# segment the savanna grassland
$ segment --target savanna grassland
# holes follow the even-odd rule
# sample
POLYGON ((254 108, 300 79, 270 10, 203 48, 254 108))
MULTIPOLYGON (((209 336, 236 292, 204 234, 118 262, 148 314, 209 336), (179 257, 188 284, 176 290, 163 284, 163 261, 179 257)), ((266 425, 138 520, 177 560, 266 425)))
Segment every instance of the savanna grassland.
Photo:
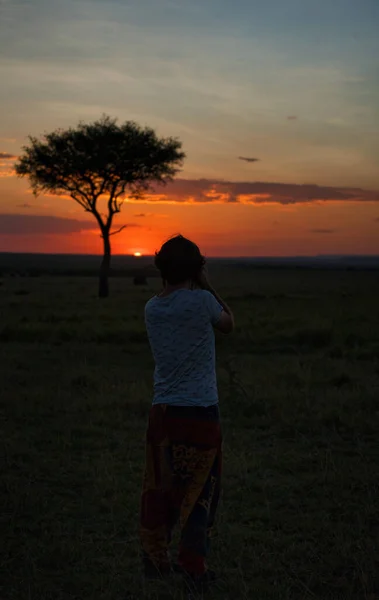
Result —
MULTIPOLYGON (((233 337, 217 336, 219 389, 225 442, 224 490, 210 563, 220 572, 220 579, 209 599, 300 600, 373 600, 379 597, 379 439, 379 272, 268 270, 233 268, 213 271, 213 281, 235 312, 237 327, 233 337)), ((144 429, 151 400, 152 364, 143 323, 143 304, 159 288, 159 281, 151 278, 146 286, 134 286, 129 278, 112 279, 110 299, 98 300, 96 278, 62 277, 3 277, 0 289, 0 329, 2 488, 1 600, 116 600, 150 598, 183 598, 179 579, 170 584, 142 587, 139 563, 138 526, 139 497, 144 454, 144 429)))

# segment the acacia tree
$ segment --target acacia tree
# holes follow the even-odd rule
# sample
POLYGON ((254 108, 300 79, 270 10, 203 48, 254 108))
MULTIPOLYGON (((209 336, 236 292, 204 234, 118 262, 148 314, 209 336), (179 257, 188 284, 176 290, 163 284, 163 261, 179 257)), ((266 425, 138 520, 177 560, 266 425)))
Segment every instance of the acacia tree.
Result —
POLYGON ((123 229, 125 225, 114 231, 112 229, 114 215, 120 212, 126 195, 136 198, 140 197, 155 184, 164 184, 173 179, 185 157, 181 142, 175 138, 159 138, 153 129, 147 127, 143 128, 130 120, 118 126, 117 120, 104 115, 100 120, 89 124, 81 123, 75 128, 64 130, 60 129, 45 135, 40 139, 29 135, 29 144, 23 148, 23 152, 16 165, 16 173, 21 177, 28 177, 34 194, 48 193, 56 196, 69 195, 88 212, 93 214, 99 226, 103 244, 103 256, 100 268, 99 287, 99 297, 106 297, 109 293, 109 278, 111 258, 111 248, 110 237, 123 229), (100 204, 105 200, 105 213, 101 211, 100 204))

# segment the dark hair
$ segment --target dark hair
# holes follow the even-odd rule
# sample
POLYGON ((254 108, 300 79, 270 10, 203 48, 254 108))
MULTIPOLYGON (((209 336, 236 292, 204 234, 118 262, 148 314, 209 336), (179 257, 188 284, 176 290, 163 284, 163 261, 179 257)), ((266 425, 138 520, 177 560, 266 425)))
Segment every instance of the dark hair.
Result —
POLYGON ((168 283, 173 285, 182 283, 188 280, 194 280, 199 274, 206 262, 197 245, 181 235, 177 235, 164 243, 159 251, 155 255, 155 266, 159 269, 162 279, 168 283))

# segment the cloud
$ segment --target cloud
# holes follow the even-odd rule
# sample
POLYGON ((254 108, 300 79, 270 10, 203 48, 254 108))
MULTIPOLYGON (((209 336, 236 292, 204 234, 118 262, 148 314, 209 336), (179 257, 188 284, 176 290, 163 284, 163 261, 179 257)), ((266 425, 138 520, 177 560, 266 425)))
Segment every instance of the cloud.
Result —
POLYGON ((294 115, 289 115, 291 116, 287 116, 287 120, 292 121, 294 121, 298 119, 298 117, 294 115))
POLYGON ((26 208, 28 209, 33 207, 33 205, 28 203, 25 203, 21 204, 15 206, 18 208, 26 208))
POLYGON ((238 159, 242 161, 244 161, 250 163, 258 162, 261 159, 251 157, 247 157, 239 156, 238 159))
POLYGON ((138 213, 133 215, 133 217, 138 218, 145 218, 149 217, 160 218, 165 218, 169 215, 161 213, 160 213, 146 212, 148 213, 138 213))
POLYGON ((0 154, 0 178, 12 177, 16 174, 12 165, 12 161, 16 160, 18 157, 10 153, 1 151, 0 154))
MULTIPOLYGON (((98 227, 96 221, 79 220, 50 216, 11 214, 0 214, 0 235, 62 235, 76 233, 80 233, 86 231, 93 231, 98 232, 98 227)), ((124 227, 138 227, 138 224, 130 223, 124 227)), ((115 230, 123 225, 115 224, 115 230)))
POLYGON ((319 234, 332 234, 337 232, 337 230, 335 229, 320 228, 316 228, 314 229, 309 229, 310 233, 319 234))
POLYGON ((0 178, 6 178, 15 176, 15 171, 14 169, 6 168, 4 169, 2 164, 0 162, 0 178))
MULTIPOLYGON (((212 179, 176 179, 165 187, 159 186, 146 195, 143 202, 174 203, 237 203, 257 205, 271 203, 285 205, 291 205, 304 203, 349 201, 360 202, 379 202, 379 191, 366 190, 359 188, 353 188, 322 186, 311 184, 291 184, 283 183, 231 181, 212 179)), ((125 202, 134 202, 131 198, 125 202)))
POLYGON ((18 157, 15 155, 11 154, 7 152, 0 152, 0 160, 16 160, 18 157))

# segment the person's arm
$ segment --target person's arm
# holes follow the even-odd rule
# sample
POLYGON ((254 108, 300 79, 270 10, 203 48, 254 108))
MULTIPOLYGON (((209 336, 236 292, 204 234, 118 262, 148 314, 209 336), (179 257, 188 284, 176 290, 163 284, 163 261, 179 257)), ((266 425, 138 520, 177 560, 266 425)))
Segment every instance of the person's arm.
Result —
POLYGON ((213 325, 216 329, 225 334, 230 333, 234 330, 234 316, 230 308, 227 304, 216 291, 210 283, 207 275, 205 271, 203 270, 197 279, 196 283, 198 284, 200 288, 210 292, 215 298, 222 308, 219 320, 213 325))

